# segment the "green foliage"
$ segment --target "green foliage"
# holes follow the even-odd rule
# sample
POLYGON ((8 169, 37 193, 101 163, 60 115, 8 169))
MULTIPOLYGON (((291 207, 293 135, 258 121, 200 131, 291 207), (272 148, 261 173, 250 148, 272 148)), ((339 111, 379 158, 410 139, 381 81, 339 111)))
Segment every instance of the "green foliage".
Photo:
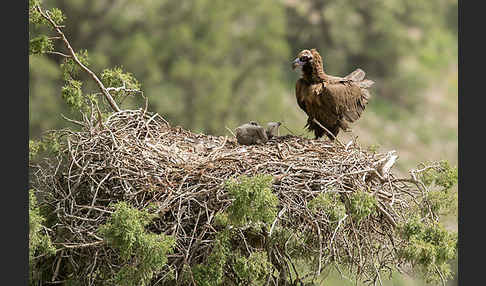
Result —
POLYGON ((29 161, 32 161, 37 155, 41 147, 41 142, 39 141, 33 140, 29 140, 29 161))
POLYGON ((51 154, 56 154, 60 151, 61 145, 61 139, 59 134, 54 132, 50 132, 45 134, 42 138, 41 143, 41 149, 51 154))
POLYGON ((444 215, 457 212, 458 204, 457 192, 454 192, 450 190, 445 191, 443 190, 432 190, 427 193, 426 199, 431 209, 435 214, 440 215, 444 215))
POLYGON ((51 40, 46 36, 45 35, 41 35, 29 40, 29 55, 39 54, 44 53, 48 51, 52 51, 53 49, 53 44, 51 40))
POLYGON ((41 15, 35 8, 37 6, 41 4, 41 0, 29 0, 29 23, 34 24, 38 24, 42 22, 43 20, 42 16, 41 15))
MULTIPOLYGON (((74 78, 78 76, 81 69, 78 65, 73 58, 66 58, 62 64, 60 66, 63 72, 64 81, 65 80, 67 81, 74 78)), ((89 66, 89 58, 87 50, 81 50, 80 52, 76 53, 75 53, 77 58, 81 63, 87 67, 89 66)))
POLYGON ((446 214, 454 212, 457 210, 457 193, 452 187, 458 182, 458 171, 457 167, 451 167, 447 161, 441 161, 438 168, 430 168, 424 171, 421 175, 421 181, 430 188, 425 199, 434 213, 439 214, 446 214))
POLYGON ((40 5, 42 4, 42 0, 29 0, 29 10, 32 9, 36 8, 34 7, 40 5))
POLYGON ((423 172, 421 176, 421 180, 428 186, 432 185, 433 183, 437 186, 444 190, 448 190, 457 183, 458 179, 458 171, 457 167, 451 167, 447 161, 441 161, 438 168, 430 168, 423 172))
POLYGON ((263 251, 258 251, 250 254, 249 258, 242 256, 237 256, 234 263, 234 269, 236 274, 242 282, 241 284, 254 285, 264 285, 266 275, 273 269, 273 265, 269 262, 267 257, 267 253, 263 251))
POLYGON ((84 102, 82 88, 81 90, 82 83, 81 81, 73 80, 67 80, 66 85, 62 87, 62 97, 68 105, 69 106, 75 110, 81 110, 83 106, 84 102))
POLYGON ((197 264, 192 268, 194 279, 198 285, 205 286, 212 286, 219 285, 222 283, 224 275, 224 267, 227 261, 230 254, 229 232, 227 231, 222 231, 214 241, 212 250, 210 255, 208 256, 205 264, 197 264))
POLYGON ((328 217, 330 221, 336 223, 345 216, 346 212, 345 205, 341 201, 338 193, 332 192, 327 192, 325 193, 321 193, 312 200, 309 204, 309 208, 316 213, 320 212, 324 212, 328 217))
POLYGON ((400 256, 416 265, 421 271, 427 282, 435 282, 440 281, 441 277, 437 270, 440 270, 446 280, 452 276, 448 262, 456 257, 457 253, 457 233, 447 231, 438 223, 427 224, 423 222, 417 217, 413 217, 405 223, 399 225, 399 233, 410 243, 403 249, 399 250, 400 256))
POLYGON ((31 279, 35 279, 36 273, 34 264, 35 262, 35 257, 50 255, 55 254, 56 250, 51 241, 51 239, 47 233, 45 233, 43 223, 45 222, 45 218, 41 216, 40 212, 35 195, 33 190, 29 190, 29 262, 31 279))
MULTIPOLYGON (((79 72, 81 68, 75 61, 73 58, 67 58, 60 66, 63 73, 65 84, 62 88, 62 97, 67 104, 72 110, 77 111, 87 111, 87 103, 90 98, 89 96, 83 94, 82 88, 83 82, 74 78, 79 77, 79 72)), ((89 67, 89 58, 87 50, 82 50, 76 54, 75 52, 77 58, 84 66, 89 67)))
POLYGON ((370 193, 363 191, 359 190, 359 191, 353 193, 350 199, 350 207, 349 211, 353 219, 358 223, 364 218, 368 216, 376 213, 376 206, 377 202, 375 197, 370 193))
POLYGON ((272 234, 270 243, 274 245, 285 245, 288 255, 293 258, 309 262, 318 257, 319 253, 319 238, 316 234, 309 230, 301 231, 293 229, 277 226, 272 234))
MULTIPOLYGON (((34 24, 36 27, 42 25, 48 24, 48 21, 44 18, 42 16, 38 10, 36 8, 37 6, 41 6, 42 2, 41 0, 29 0, 29 22, 30 24, 34 24)), ((61 25, 64 21, 66 18, 63 14, 61 10, 57 8, 53 8, 49 10, 44 11, 53 21, 56 25, 61 25)))
POLYGON ((117 67, 113 69, 106 69, 102 72, 101 77, 101 79, 103 83, 106 87, 119 87, 125 85, 126 85, 126 88, 138 88, 141 86, 140 85, 133 76, 132 74, 128 73, 124 73, 122 69, 119 67, 117 67))
POLYGON ((239 182, 235 180, 229 181, 226 184, 229 194, 234 200, 231 206, 227 209, 229 219, 232 224, 238 226, 245 225, 249 223, 255 222, 271 223, 275 218, 277 211, 278 198, 272 193, 271 186, 273 178, 272 176, 264 175, 257 175, 253 177, 240 176, 239 182))
POLYGON ((212 249, 204 264, 197 264, 192 267, 192 271, 194 279, 197 285, 207 286, 224 285, 228 275, 226 267, 230 267, 237 277, 238 284, 259 285, 259 282, 263 283, 266 276, 273 268, 272 264, 268 260, 266 251, 256 251, 251 253, 247 256, 242 255, 238 250, 232 249, 231 236, 231 230, 225 229, 218 234, 213 243, 212 249))
POLYGON ((47 11, 46 12, 56 25, 61 25, 64 21, 66 18, 63 14, 61 10, 57 8, 53 8, 47 11))
POLYGON ((217 213, 214 218, 214 225, 217 226, 222 227, 226 227, 229 223, 228 214, 226 213, 217 213))
POLYGON ((154 274, 162 270, 167 262, 167 254, 172 252, 175 241, 171 236, 160 234, 146 233, 145 228, 155 216, 150 214, 146 211, 140 211, 130 207, 126 202, 121 202, 114 205, 115 211, 106 223, 99 228, 99 232, 103 237, 107 245, 117 250, 125 265, 115 275, 113 279, 117 285, 148 285, 154 274))
POLYGON ((132 90, 140 90, 141 85, 131 73, 124 72, 121 67, 116 67, 113 69, 105 69, 101 74, 101 80, 105 87, 110 88, 110 87, 117 88, 123 87, 125 88, 118 91, 113 91, 109 93, 114 96, 121 96, 128 95, 125 90, 127 89, 132 90))
POLYGON ((35 162, 37 158, 45 156, 54 156, 58 154, 60 150, 61 146, 59 135, 53 132, 49 132, 45 134, 40 140, 29 140, 29 162, 31 163, 35 162))

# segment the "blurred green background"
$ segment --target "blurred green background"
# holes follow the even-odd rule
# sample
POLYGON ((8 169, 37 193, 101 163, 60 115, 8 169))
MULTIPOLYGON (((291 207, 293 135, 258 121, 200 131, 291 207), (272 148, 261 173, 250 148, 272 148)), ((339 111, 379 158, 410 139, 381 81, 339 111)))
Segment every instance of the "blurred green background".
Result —
MULTIPOLYGON (((421 162, 445 159, 457 166, 458 142, 457 122, 458 116, 458 0, 372 0, 362 1, 340 0, 258 0, 236 1, 214 0, 103 0, 44 0, 44 7, 59 7, 67 17, 65 32, 75 50, 87 49, 91 68, 97 74, 104 69, 119 66, 136 77, 149 101, 149 109, 160 114, 174 126, 179 125, 192 131, 215 135, 231 135, 228 130, 251 120, 264 124, 268 121, 281 121, 284 125, 280 132, 312 137, 303 129, 307 117, 296 104, 294 88, 299 74, 291 70, 291 61, 301 49, 317 48, 323 58, 325 72, 342 77, 360 66, 375 83, 371 91, 372 97, 363 116, 353 127, 353 133, 340 133, 339 139, 346 142, 356 136, 364 147, 376 148, 380 151, 397 150, 399 158, 395 169, 403 175, 421 162)), ((62 75, 59 66, 62 59, 53 55, 43 56, 29 56, 29 132, 31 139, 38 139, 46 131, 70 126, 60 115, 77 118, 61 99, 62 75)), ((403 279, 397 276, 386 285, 425 285, 422 281, 410 277, 403 279)), ((127 98, 121 107, 132 109, 143 106, 143 98, 127 98)), ((330 275, 329 285, 353 285, 330 275)), ((87 79, 84 93, 98 92, 93 83, 87 79)), ((450 217, 445 221, 451 229, 457 230, 457 217, 450 217)), ((457 285, 457 277, 448 284, 457 285)))

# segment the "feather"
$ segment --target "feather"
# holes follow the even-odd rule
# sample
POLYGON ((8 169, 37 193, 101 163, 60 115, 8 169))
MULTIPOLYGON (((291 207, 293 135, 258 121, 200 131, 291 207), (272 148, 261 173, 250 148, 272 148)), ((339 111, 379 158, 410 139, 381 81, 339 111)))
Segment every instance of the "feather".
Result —
POLYGON ((357 85, 362 88, 367 88, 371 87, 374 83, 374 81, 370 80, 363 80, 358 82, 357 81, 357 85))
POLYGON ((345 79, 348 79, 354 81, 359 81, 363 80, 365 76, 365 72, 361 69, 359 68, 357 69, 345 77, 345 79))

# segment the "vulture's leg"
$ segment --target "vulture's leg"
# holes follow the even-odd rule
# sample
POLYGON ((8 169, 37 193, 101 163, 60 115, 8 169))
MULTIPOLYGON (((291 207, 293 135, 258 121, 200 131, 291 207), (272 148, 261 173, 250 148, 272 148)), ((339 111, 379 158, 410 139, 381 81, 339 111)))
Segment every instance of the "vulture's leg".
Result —
POLYGON ((318 126, 315 126, 314 130, 315 138, 316 140, 320 138, 326 133, 328 133, 325 130, 318 126))
POLYGON ((339 123, 335 124, 330 130, 326 128, 320 123, 315 119, 312 119, 311 123, 313 124, 311 126, 314 131, 315 137, 315 139, 319 139, 321 137, 325 134, 327 135, 332 142, 339 132, 340 127, 339 123))

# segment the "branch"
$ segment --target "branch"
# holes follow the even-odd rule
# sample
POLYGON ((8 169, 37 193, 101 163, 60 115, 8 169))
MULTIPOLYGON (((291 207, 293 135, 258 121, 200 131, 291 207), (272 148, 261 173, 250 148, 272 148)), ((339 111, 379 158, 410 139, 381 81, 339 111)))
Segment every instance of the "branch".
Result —
POLYGON ((141 93, 143 97, 143 91, 135 89, 130 89, 126 88, 126 84, 123 80, 123 86, 115 88, 116 87, 110 87, 105 89, 109 92, 112 91, 118 92, 123 91, 129 94, 130 96, 130 93, 141 93))
POLYGON ((52 54, 61 56, 67 58, 71 58, 72 56, 64 54, 59 52, 51 51, 47 51, 44 53, 48 54, 52 54))
POLYGON ((325 127, 314 118, 313 117, 313 122, 314 122, 322 128, 329 134, 339 143, 344 147, 345 147, 345 145, 335 137, 333 133, 332 133, 325 127))
POLYGON ((271 228, 269 234, 270 238, 272 235, 272 233, 276 224, 277 220, 280 219, 280 218, 286 210, 285 206, 284 208, 281 209, 271 226, 271 228))
MULTIPOLYGON (((56 24, 47 13, 44 12, 38 4, 36 8, 39 13, 49 22, 59 35, 62 39, 69 52, 70 55, 73 59, 84 71, 88 73, 97 84, 100 89, 114 111, 117 112, 121 111, 120 109, 103 84, 99 79, 94 72, 93 72, 80 62, 69 42, 62 31, 61 32, 61 27, 64 27, 56 24)), ((62 56, 67 56, 66 54, 62 56)))

